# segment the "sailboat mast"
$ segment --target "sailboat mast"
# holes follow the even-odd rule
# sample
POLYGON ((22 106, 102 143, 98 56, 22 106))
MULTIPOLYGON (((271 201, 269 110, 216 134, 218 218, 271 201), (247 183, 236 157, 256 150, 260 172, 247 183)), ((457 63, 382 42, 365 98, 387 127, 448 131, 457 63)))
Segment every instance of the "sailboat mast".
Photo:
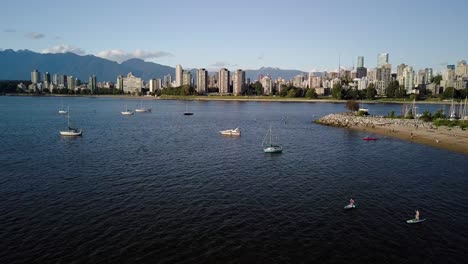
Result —
POLYGON ((270 147, 272 144, 272 129, 270 124, 270 147))

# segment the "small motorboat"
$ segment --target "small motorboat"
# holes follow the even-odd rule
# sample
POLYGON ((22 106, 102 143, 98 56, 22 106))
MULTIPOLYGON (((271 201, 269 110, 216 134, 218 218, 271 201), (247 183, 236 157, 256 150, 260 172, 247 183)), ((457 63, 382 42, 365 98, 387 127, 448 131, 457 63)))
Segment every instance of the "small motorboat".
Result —
POLYGON ((363 138, 363 140, 368 141, 374 141, 378 140, 378 138, 372 137, 367 137, 363 138))
POLYGON ((227 136, 240 136, 241 134, 241 132, 239 128, 234 128, 236 129, 230 129, 222 131, 219 131, 222 135, 227 136))

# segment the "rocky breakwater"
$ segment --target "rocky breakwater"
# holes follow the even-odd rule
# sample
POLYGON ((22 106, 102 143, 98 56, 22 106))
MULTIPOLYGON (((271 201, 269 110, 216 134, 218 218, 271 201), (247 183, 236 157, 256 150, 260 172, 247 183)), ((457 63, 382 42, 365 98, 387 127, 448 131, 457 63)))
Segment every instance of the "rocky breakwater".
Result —
POLYGON ((416 120, 412 119, 394 119, 386 118, 382 116, 357 116, 351 113, 340 113, 336 114, 330 114, 326 116, 320 118, 315 121, 315 123, 329 126, 340 127, 346 127, 350 128, 357 127, 368 127, 372 128, 377 127, 393 126, 410 127, 423 127, 432 128, 431 124, 416 120))

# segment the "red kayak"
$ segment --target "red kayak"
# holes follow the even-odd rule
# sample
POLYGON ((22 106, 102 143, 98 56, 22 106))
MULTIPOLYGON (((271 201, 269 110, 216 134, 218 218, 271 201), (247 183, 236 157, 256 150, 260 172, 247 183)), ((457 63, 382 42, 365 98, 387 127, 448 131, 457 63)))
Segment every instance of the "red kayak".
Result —
POLYGON ((374 141, 379 139, 377 138, 370 137, 367 137, 363 138, 363 140, 368 141, 374 141))

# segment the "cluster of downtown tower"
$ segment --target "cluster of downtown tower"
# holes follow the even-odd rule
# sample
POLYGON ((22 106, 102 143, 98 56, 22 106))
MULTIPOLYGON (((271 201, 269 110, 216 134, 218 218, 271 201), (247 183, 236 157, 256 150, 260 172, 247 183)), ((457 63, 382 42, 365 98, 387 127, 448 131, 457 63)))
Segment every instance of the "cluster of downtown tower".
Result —
MULTIPOLYGON (((386 87, 392 82, 398 81, 400 87, 403 87, 407 94, 415 94, 422 90, 430 90, 433 95, 438 94, 450 86, 458 90, 468 88, 468 66, 465 60, 461 60, 455 65, 448 65, 442 72, 442 79, 438 83, 433 82, 434 73, 432 68, 425 68, 416 72, 410 65, 402 64, 397 66, 396 73, 392 73, 392 66, 389 62, 389 53, 378 54, 377 67, 369 69, 365 67, 363 55, 357 58, 357 68, 344 69, 339 66, 339 70, 331 72, 313 72, 300 74, 289 80, 279 77, 273 78, 267 74, 259 74, 253 82, 259 82, 263 90, 261 94, 270 95, 278 93, 285 87, 294 87, 304 89, 315 89, 318 95, 329 95, 332 87, 338 84, 342 85, 346 89, 353 89, 362 90, 366 89, 372 84, 378 95, 384 95, 386 87)), ((40 73, 34 69, 31 74, 31 86, 21 88, 32 90, 42 90, 46 88, 50 90, 67 88, 69 90, 75 90, 88 89, 92 94, 98 88, 113 88, 125 94, 154 94, 161 89, 177 87, 192 87, 197 94, 202 95, 213 93, 224 95, 241 95, 245 93, 247 87, 252 83, 250 78, 246 78, 246 71, 239 69, 232 72, 225 68, 211 74, 204 68, 193 70, 184 70, 181 65, 176 65, 174 80, 170 73, 162 78, 154 78, 146 82, 129 72, 126 76, 118 76, 115 84, 111 82, 105 82, 97 83, 96 75, 91 75, 87 84, 82 84, 78 79, 71 76, 54 74, 52 80, 50 75, 47 71, 43 77, 43 82, 40 81, 40 73)))

